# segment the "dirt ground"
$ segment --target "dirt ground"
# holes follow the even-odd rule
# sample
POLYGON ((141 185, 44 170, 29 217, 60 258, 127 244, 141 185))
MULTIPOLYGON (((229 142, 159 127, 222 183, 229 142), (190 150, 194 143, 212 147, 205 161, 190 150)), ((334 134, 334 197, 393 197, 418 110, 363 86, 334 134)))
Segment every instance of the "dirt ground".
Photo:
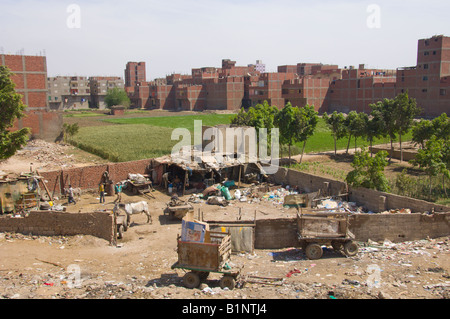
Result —
MULTIPOLYGON (((134 202, 142 199, 147 200, 151 210, 153 224, 147 224, 145 215, 133 216, 131 226, 115 247, 105 240, 90 236, 46 237, 4 233, 0 233, 0 299, 194 299, 200 300, 213 299, 330 299, 448 299, 450 295, 450 238, 426 239, 412 242, 396 243, 360 243, 360 251, 356 257, 348 257, 327 248, 320 260, 308 260, 300 248, 294 247, 278 250, 256 250, 252 253, 232 254, 231 267, 244 267, 241 273, 245 276, 271 277, 275 279, 267 283, 246 283, 241 287, 233 290, 221 289, 219 285, 220 274, 213 274, 197 289, 187 289, 182 284, 183 270, 172 270, 171 266, 177 261, 176 242, 177 235, 181 233, 181 221, 171 219, 162 213, 170 198, 168 194, 158 191, 152 192, 156 198, 152 200, 135 196, 123 195, 123 202, 134 202)), ((205 220, 217 218, 237 220, 240 207, 244 219, 258 218, 267 218, 285 216, 295 216, 296 210, 283 208, 270 202, 250 203, 233 202, 225 208, 204 203, 194 203, 194 211, 203 210, 205 220)), ((55 203, 66 205, 68 212, 101 210, 113 208, 114 197, 107 196, 105 204, 100 204, 96 193, 84 193, 75 205, 68 205, 64 198, 55 203)), ((27 164, 26 154, 20 154, 22 161, 27 164)), ((74 160, 73 165, 88 164, 74 160)), ((28 160, 35 161, 30 150, 28 160)), ((0 171, 6 168, 0 163, 0 171)))

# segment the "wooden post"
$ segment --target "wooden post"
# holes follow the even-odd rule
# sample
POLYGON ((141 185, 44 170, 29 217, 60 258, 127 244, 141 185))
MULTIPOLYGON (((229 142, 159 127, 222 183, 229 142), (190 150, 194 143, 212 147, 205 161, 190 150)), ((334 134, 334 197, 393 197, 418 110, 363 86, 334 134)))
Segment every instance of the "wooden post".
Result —
MULTIPOLYGON (((46 191, 48 196, 49 196, 50 201, 53 201, 52 197, 44 181, 45 180, 40 179, 40 180, 42 183, 46 191)), ((36 173, 40 176, 39 172, 37 170, 36 173)))
POLYGON ((185 195, 186 185, 186 184, 188 177, 188 172, 189 171, 185 170, 185 177, 183 183, 183 196, 185 195))
POLYGON ((239 171, 238 184, 238 188, 242 187, 241 186, 241 165, 239 165, 239 171))

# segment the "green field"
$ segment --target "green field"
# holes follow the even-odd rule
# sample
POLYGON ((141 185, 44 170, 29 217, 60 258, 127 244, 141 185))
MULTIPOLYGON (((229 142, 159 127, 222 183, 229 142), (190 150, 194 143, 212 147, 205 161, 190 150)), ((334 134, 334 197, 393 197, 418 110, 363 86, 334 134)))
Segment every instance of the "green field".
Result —
POLYGON ((171 116, 157 117, 147 117, 98 120, 115 124, 116 125, 98 126, 92 126, 80 127, 79 131, 75 136, 70 139, 71 143, 83 150, 99 156, 105 159, 115 162, 120 162, 159 157, 170 154, 173 148, 180 140, 171 140, 172 133, 174 128, 188 128, 193 134, 194 128, 194 120, 202 120, 202 124, 211 126, 230 123, 232 115, 226 114, 207 114, 205 115, 171 116))
MULTIPOLYGON (((206 114, 202 115, 167 116, 157 117, 142 117, 111 119, 102 118, 98 120, 110 123, 115 125, 105 125, 81 127, 79 131, 69 142, 84 150, 114 162, 122 162, 157 157, 170 154, 174 145, 178 143, 178 140, 171 141, 172 130, 176 128, 188 128, 193 134, 194 128, 194 120, 201 120, 203 125, 212 126, 220 124, 229 124, 234 114, 206 114)), ((313 153, 334 150, 334 142, 329 130, 326 126, 324 121, 320 120, 315 133, 306 143, 305 153, 313 153)), ((302 144, 298 144, 292 147, 292 156, 301 153, 302 144)), ((338 149, 346 149, 348 139, 340 139, 338 143, 338 149)), ((376 144, 389 143, 388 139, 376 140, 376 144)), ((368 143, 358 139, 357 146, 368 145, 368 143)), ((350 148, 354 148, 354 139, 351 140, 350 148)), ((409 140, 411 135, 406 135, 403 140, 409 140)), ((287 156, 287 151, 285 147, 282 155, 287 156)))
POLYGON ((229 124, 234 116, 234 114, 207 114, 205 115, 195 115, 175 116, 153 117, 130 118, 114 119, 109 119, 104 121, 117 124, 143 124, 153 126, 163 127, 170 128, 186 128, 193 132, 194 128, 194 120, 201 120, 203 125, 208 126, 213 126, 221 124, 229 124))

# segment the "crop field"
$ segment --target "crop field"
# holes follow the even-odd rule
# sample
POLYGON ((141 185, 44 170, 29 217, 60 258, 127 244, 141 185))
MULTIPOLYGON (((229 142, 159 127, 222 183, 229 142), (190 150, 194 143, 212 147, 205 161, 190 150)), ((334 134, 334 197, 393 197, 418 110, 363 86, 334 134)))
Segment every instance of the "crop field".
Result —
POLYGON ((180 140, 171 140, 173 129, 178 128, 188 128, 193 134, 194 128, 194 120, 202 120, 202 124, 211 126, 230 123, 232 115, 228 114, 206 114, 204 115, 170 116, 156 117, 146 117, 111 119, 99 119, 99 126, 92 125, 84 127, 82 126, 77 134, 70 139, 71 144, 76 146, 83 150, 94 154, 113 162, 120 162, 159 157, 170 154, 173 148, 180 140), (108 122, 116 125, 100 125, 101 121, 108 122))
MULTIPOLYGON (((148 117, 116 118, 112 119, 107 116, 102 116, 97 119, 99 125, 82 126, 77 134, 69 140, 72 144, 84 150, 114 162, 129 161, 157 157, 170 154, 173 146, 180 141, 171 139, 173 128, 187 128, 192 134, 194 130, 194 120, 201 120, 203 125, 210 126, 221 124, 229 124, 234 114, 202 114, 198 115, 168 116, 148 117), (100 125, 105 122, 110 125, 100 125)), ((305 154, 321 152, 334 150, 334 141, 324 121, 320 119, 314 135, 306 142, 305 154)), ((301 142, 291 147, 292 156, 300 153, 303 145, 301 142)), ((338 150, 347 148, 348 138, 338 140, 337 145, 338 150)), ((367 146, 368 142, 360 138, 357 142, 357 147, 367 146)), ((389 139, 376 139, 375 144, 389 143, 389 139)), ((288 156, 287 147, 282 147, 282 156, 288 156)), ((356 144, 353 137, 349 148, 354 148, 356 144)), ((409 134, 402 139, 406 141, 411 139, 409 134)), ((78 120, 83 121, 82 116, 78 120)))

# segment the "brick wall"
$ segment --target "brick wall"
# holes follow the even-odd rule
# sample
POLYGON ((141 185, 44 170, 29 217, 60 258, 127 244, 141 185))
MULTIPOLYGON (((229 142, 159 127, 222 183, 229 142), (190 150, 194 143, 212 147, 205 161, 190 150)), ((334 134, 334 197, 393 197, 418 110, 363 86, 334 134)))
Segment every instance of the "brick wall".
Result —
POLYGON ((79 213, 54 212, 46 211, 32 211, 27 217, 19 218, 12 218, 8 216, 0 219, 0 232, 13 232, 27 234, 46 236, 63 236, 86 235, 90 235, 102 238, 112 243, 114 239, 114 222, 112 214, 105 212, 79 213))
POLYGON ((54 193, 56 195, 60 195, 64 188, 68 188, 69 183, 74 187, 78 187, 85 191, 88 190, 97 190, 98 186, 102 179, 103 174, 107 171, 111 180, 117 182, 127 179, 129 173, 137 174, 147 174, 147 168, 151 161, 146 159, 137 161, 90 166, 74 168, 56 171, 40 172, 41 176, 47 181, 47 187, 50 193, 54 193))
POLYGON ((27 126, 31 129, 33 137, 43 139, 49 141, 54 141, 61 135, 63 122, 61 113, 53 112, 49 112, 47 96, 47 70, 46 57, 38 56, 10 55, 2 55, 0 57, 0 65, 4 65, 10 69, 13 74, 12 79, 16 86, 16 92, 22 95, 22 101, 27 106, 25 118, 15 121, 13 131, 27 126))

